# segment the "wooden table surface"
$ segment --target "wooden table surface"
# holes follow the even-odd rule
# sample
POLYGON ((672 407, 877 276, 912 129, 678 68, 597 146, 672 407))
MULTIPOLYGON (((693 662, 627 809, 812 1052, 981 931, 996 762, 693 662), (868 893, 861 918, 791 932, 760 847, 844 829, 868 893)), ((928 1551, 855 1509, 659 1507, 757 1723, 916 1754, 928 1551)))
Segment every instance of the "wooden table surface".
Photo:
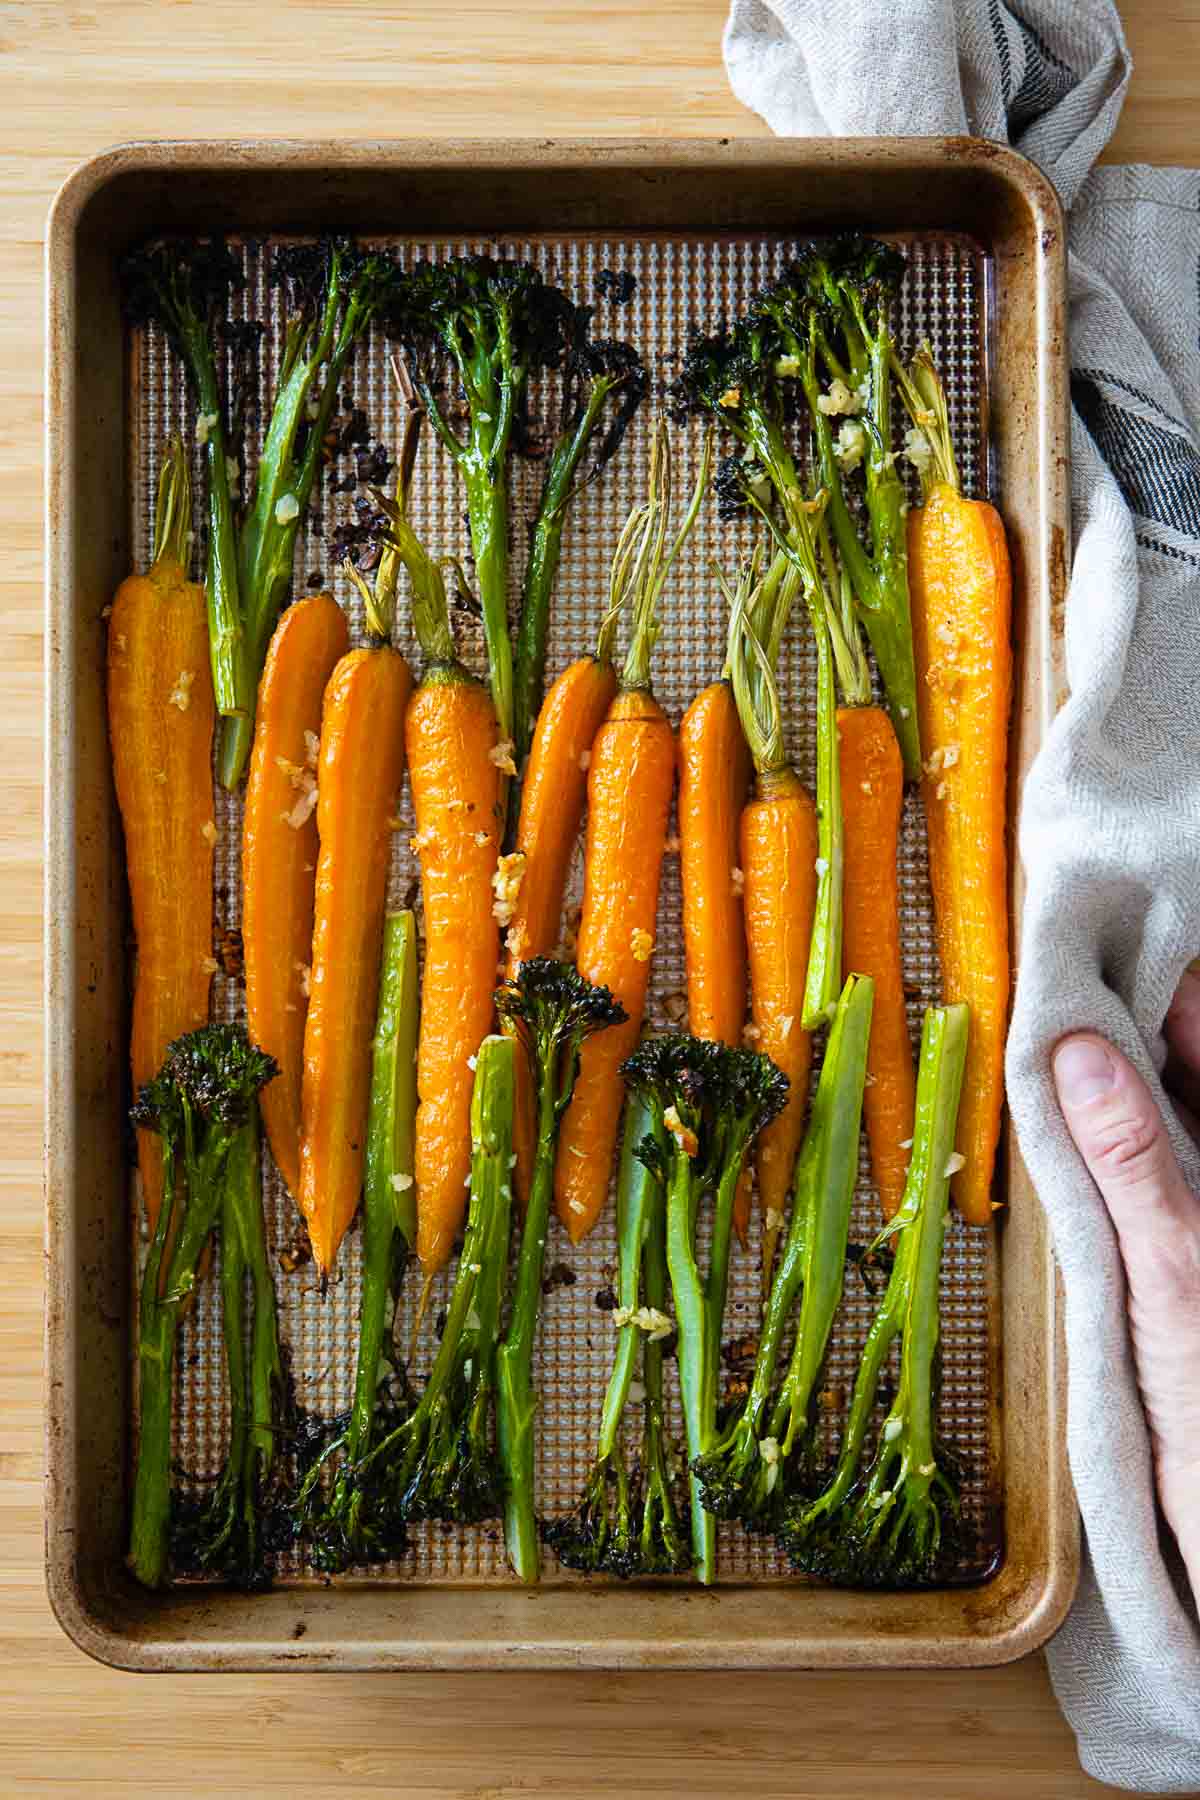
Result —
MULTIPOLYGON (((496 0, 412 0, 394 9, 364 0, 81 0, 0 4, 0 96, 5 124, 0 162, 0 344, 5 402, 0 424, 3 564, 0 657, 0 758, 8 771, 0 848, 0 1260, 5 1276, 0 1348, 0 1784, 3 1795, 127 1795, 171 1789, 194 1795, 394 1795, 489 1800, 528 1792, 668 1799, 769 1794, 851 1800, 885 1789, 894 1800, 1051 1799, 1106 1792, 1080 1774, 1040 1658, 987 1674, 648 1676, 149 1678, 95 1667, 62 1637, 46 1606, 41 1575, 41 639, 42 230, 51 196, 73 165, 118 140, 167 137, 632 134, 700 137, 764 132, 727 90, 719 52, 725 0, 545 0, 516 7, 496 0)), ((1138 70, 1110 157, 1195 164, 1200 148, 1200 0, 1126 0, 1123 10, 1138 70)))

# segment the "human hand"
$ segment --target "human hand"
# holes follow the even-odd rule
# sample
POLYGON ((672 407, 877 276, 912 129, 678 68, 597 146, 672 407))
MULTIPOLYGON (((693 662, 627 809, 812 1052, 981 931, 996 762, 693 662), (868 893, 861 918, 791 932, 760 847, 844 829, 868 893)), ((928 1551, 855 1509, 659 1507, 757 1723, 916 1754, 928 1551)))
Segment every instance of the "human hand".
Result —
MULTIPOLYGON (((1194 1594, 1200 1601, 1200 1198, 1185 1181, 1152 1094, 1127 1059, 1094 1033, 1078 1033, 1061 1040, 1053 1053, 1053 1077, 1067 1127, 1104 1200, 1117 1235, 1126 1275, 1128 1312, 1138 1381, 1151 1435, 1159 1500, 1182 1553, 1194 1594)), ((1169 1052, 1163 1080, 1189 1133, 1200 1140, 1200 978, 1186 973, 1163 1024, 1169 1052)))

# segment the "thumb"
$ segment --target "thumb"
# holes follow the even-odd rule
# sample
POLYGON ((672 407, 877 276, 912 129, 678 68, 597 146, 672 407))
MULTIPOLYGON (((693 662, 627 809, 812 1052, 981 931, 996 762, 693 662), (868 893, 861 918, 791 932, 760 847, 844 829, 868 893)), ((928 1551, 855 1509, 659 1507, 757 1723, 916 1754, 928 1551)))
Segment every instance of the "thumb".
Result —
POLYGON ((1196 1203, 1185 1182, 1172 1149, 1158 1105, 1143 1079, 1122 1054, 1094 1034, 1082 1033, 1063 1039, 1053 1053, 1053 1076, 1064 1118, 1074 1141, 1105 1202, 1120 1240, 1123 1257, 1130 1273, 1144 1258, 1168 1252, 1180 1226, 1195 1231, 1196 1203))

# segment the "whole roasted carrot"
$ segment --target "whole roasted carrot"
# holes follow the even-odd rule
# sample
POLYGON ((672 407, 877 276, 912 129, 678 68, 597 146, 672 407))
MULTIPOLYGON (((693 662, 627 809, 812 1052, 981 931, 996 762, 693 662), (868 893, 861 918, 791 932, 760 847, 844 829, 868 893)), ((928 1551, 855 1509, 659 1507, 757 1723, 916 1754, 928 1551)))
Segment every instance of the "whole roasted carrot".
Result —
POLYGON ((618 682, 612 654, 618 614, 611 610, 605 619, 595 654, 575 661, 558 677, 546 697, 538 717, 522 791, 516 847, 524 859, 524 873, 506 936, 507 979, 511 981, 520 962, 555 953, 559 939, 566 882, 585 807, 592 746, 617 692, 618 682))
POLYGON ((945 397, 928 348, 921 348, 909 369, 896 371, 915 429, 909 436, 922 468, 923 504, 908 515, 908 538, 921 734, 926 759, 923 786, 929 838, 930 872, 945 1003, 966 1002, 970 1009, 970 1031, 956 1141, 963 1165, 952 1181, 952 1195, 965 1220, 982 1225, 992 1218, 992 1181, 1003 1106, 1003 1069, 1010 982, 1007 887, 1007 746, 1012 678, 1010 561, 1003 523, 991 504, 964 497, 953 452, 945 397))
POLYGON ((740 1043, 746 1008, 746 977, 739 854, 739 823, 751 776, 751 759, 728 676, 705 687, 686 710, 679 728, 679 784, 678 811, 689 1028, 694 1036, 735 1045, 740 1043))
MULTIPOLYGON (((751 761, 728 673, 701 691, 684 714, 679 731, 679 790, 677 807, 680 845, 683 924, 689 1023, 693 1037, 740 1045, 746 1013, 746 954, 740 859, 740 822, 751 775, 751 761)), ((750 1214, 753 1181, 747 1166, 738 1185, 734 1205, 734 1226, 744 1242, 750 1214)))
POLYGON ((498 867, 503 819, 502 774, 512 772, 511 755, 502 747, 492 695, 457 659, 442 571, 417 538, 406 516, 407 493, 422 416, 416 411, 410 417, 391 527, 394 545, 410 576, 414 625, 425 659, 424 674, 407 713, 406 734, 424 909, 424 957, 417 1071, 418 1095, 414 1155, 417 1224, 416 1249, 427 1278, 446 1264, 466 1214, 471 1164, 471 1102, 475 1057, 492 1026, 499 954, 499 914, 506 910, 504 884, 518 885, 521 863, 507 859, 498 867))
POLYGON ((589 768, 585 884, 577 953, 577 970, 588 982, 608 988, 626 1012, 626 1020, 585 1043, 572 1101, 563 1120, 556 1163, 555 1208, 573 1242, 578 1243, 596 1223, 607 1195, 623 1097, 619 1068, 636 1043, 644 1012, 655 934, 659 881, 676 766, 675 739, 668 718, 650 690, 650 657, 658 627, 656 610, 669 569, 695 522, 708 478, 710 443, 706 443, 696 488, 678 535, 668 548, 671 497, 669 440, 665 422, 658 427, 652 451, 648 498, 622 537, 623 570, 614 604, 628 592, 634 603, 633 633, 617 693, 595 739, 589 768))
POLYGON ((301 1094, 318 854, 316 766, 324 691, 334 668, 349 646, 345 616, 330 594, 322 593, 297 601, 284 612, 270 643, 259 688, 254 740, 245 799, 242 859, 243 897, 242 921, 248 1030, 252 1040, 275 1059, 280 1072, 262 1091, 260 1109, 274 1160, 292 1194, 299 1194, 300 1174, 301 1094))
POLYGON ((332 1267, 362 1192, 371 1083, 371 1038, 376 1019, 392 829, 404 770, 405 722, 413 681, 406 660, 390 646, 398 569, 394 549, 388 547, 372 593, 349 564, 348 571, 363 597, 371 646, 346 653, 335 666, 324 693, 318 759, 317 825, 319 846, 316 874, 309 1006, 305 1023, 298 1203, 306 1219, 315 1260, 324 1278, 332 1267))
MULTIPOLYGON (((123 825, 137 954, 130 1052, 135 1093, 158 1073, 168 1044, 207 1021, 212 971, 212 887, 215 838, 211 761, 215 711, 210 670, 205 592, 186 575, 191 506, 187 460, 179 438, 168 447, 159 485, 152 567, 146 575, 126 578, 114 597, 108 632, 108 715, 115 784, 123 825)), ((138 1129, 138 1159, 149 1229, 153 1236, 161 1202, 163 1170, 162 1139, 154 1130, 138 1129)))
POLYGON ((901 1203, 907 1178, 915 1107, 915 1074, 906 1011, 900 948, 897 852, 903 792, 903 761, 891 722, 882 707, 843 706, 837 712, 844 828, 843 966, 846 974, 870 975, 876 987, 867 1063, 869 1080, 863 1098, 872 1172, 885 1216, 892 1217, 901 1203))
MULTIPOLYGON (((566 883, 584 812, 593 742, 616 695, 618 682, 613 656, 617 625, 624 600, 621 582, 634 544, 627 526, 617 553, 610 582, 610 604, 602 624, 595 654, 575 660, 555 681, 539 712, 522 789, 516 848, 525 863, 506 936, 506 980, 512 982, 522 961, 555 954, 558 945, 566 883)), ((515 1070, 516 1095, 513 1136, 518 1200, 523 1204, 531 1183, 536 1139, 536 1100, 527 1059, 518 1057, 515 1070)))
POLYGON ((763 1271, 768 1277, 784 1219, 807 1107, 812 1035, 802 1024, 818 886, 819 835, 816 806, 786 756, 773 656, 779 642, 778 612, 789 602, 776 565, 756 592, 749 587, 755 571, 753 564, 737 590, 731 615, 729 660, 735 698, 755 770, 755 792, 740 814, 740 850, 755 1049, 769 1056, 789 1078, 786 1106, 759 1134, 756 1161, 759 1197, 764 1216, 763 1271), (757 633, 759 629, 772 645, 770 652, 757 633))
MULTIPOLYGON (((845 975, 869 976, 875 985, 864 1109, 872 1172, 885 1216, 892 1217, 902 1200, 907 1178, 915 1109, 915 1073, 903 983, 897 863, 904 780, 903 753, 889 713, 873 702, 870 676, 846 565, 836 559, 824 516, 818 521, 814 541, 820 560, 826 627, 843 702, 836 714, 843 884, 842 907, 842 968, 845 975)), ((893 589, 896 602, 907 587, 897 582, 893 589)))
POLYGON ((306 1219, 314 1257, 323 1276, 332 1269, 341 1242, 357 1208, 362 1187, 371 1064, 371 1039, 376 1011, 391 834, 404 767, 404 723, 413 681, 403 656, 386 645, 351 650, 337 663, 324 694, 318 768, 317 822, 320 845, 316 876, 309 1007, 305 1024, 301 1111, 299 1206, 306 1219))

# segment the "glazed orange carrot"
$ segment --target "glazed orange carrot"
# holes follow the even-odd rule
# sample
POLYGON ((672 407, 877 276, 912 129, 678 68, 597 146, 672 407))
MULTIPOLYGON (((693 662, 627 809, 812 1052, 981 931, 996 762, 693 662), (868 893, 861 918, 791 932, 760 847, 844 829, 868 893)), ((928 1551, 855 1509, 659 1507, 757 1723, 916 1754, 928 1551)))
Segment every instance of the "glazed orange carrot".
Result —
POLYGON ((755 770, 755 793, 743 808, 739 829, 754 1048, 770 1056, 789 1078, 785 1109, 759 1134, 756 1157, 759 1199, 763 1217, 763 1281, 769 1278, 779 1233, 784 1221, 807 1107, 812 1035, 802 1025, 818 885, 819 832, 815 803, 787 759, 774 667, 784 622, 796 585, 777 559, 763 582, 755 586, 757 567, 752 561, 732 599, 729 661, 736 704, 755 770))
POLYGON ((945 1001, 969 1004, 970 1028, 956 1144, 964 1163, 952 1184, 953 1198, 966 1221, 986 1224, 993 1214, 992 1181, 1003 1107, 1003 1070, 1010 983, 1007 883, 1007 747, 1012 678, 1010 561, 1003 523, 992 505, 963 497, 953 454, 945 398, 928 350, 923 348, 901 378, 901 390, 931 453, 922 474, 923 504, 908 513, 908 538, 921 738, 926 758, 923 785, 929 840, 930 873, 945 1001))
POLYGON ((272 638, 259 687, 255 731, 245 798, 242 858, 243 899, 242 920, 248 1030, 253 1041, 276 1059, 280 1074, 260 1094, 261 1114, 274 1160, 291 1193, 299 1194, 300 1174, 301 1092, 318 854, 316 766, 322 716, 322 696, 336 664, 349 647, 345 616, 330 594, 322 593, 299 600, 284 612, 272 638))
POLYGON ((618 682, 611 655, 616 616, 609 613, 595 655, 578 659, 559 676, 547 695, 538 718, 523 785, 515 849, 525 857, 524 874, 506 939, 507 980, 512 979, 519 961, 554 953, 559 942, 565 886, 585 807, 592 745, 616 694, 618 682))
POLYGON ((657 630, 658 602, 671 565, 694 524, 708 479, 710 445, 706 443, 696 489, 677 537, 668 549, 671 495, 669 438, 663 421, 654 438, 647 502, 630 515, 614 563, 614 608, 630 594, 634 607, 632 638, 616 696, 593 744, 589 773, 584 897, 578 938, 577 969, 587 980, 608 988, 625 1009, 626 1021, 590 1038, 584 1046, 572 1101, 562 1121, 555 1172, 555 1207, 573 1242, 578 1243, 596 1223, 607 1196, 623 1098, 619 1067, 635 1046, 644 1013, 656 927, 659 882, 676 767, 676 745, 670 722, 650 689, 650 657, 657 630))
POLYGON ((320 843, 316 875, 309 1006, 305 1025, 298 1204, 306 1219, 315 1261, 323 1276, 329 1273, 358 1205, 362 1185, 370 1079, 371 1043, 376 1010, 391 835, 404 768, 404 721, 413 682, 405 659, 387 645, 349 651, 336 665, 324 693, 318 767, 317 825, 320 843))
MULTIPOLYGON (((131 1065, 135 1089, 154 1078, 171 1040, 207 1022, 212 972, 212 896, 215 829, 211 764, 215 711, 209 663, 204 587, 187 579, 186 564, 191 512, 187 459, 178 437, 169 445, 159 484, 152 567, 146 575, 126 578, 114 597, 108 630, 108 715, 115 784, 123 825, 137 954, 131 1037, 131 1065)), ((138 1160, 148 1227, 153 1234, 162 1199, 162 1139, 157 1133, 138 1130, 138 1160)))
POLYGON ((689 1028, 693 1035, 730 1044, 740 1044, 746 1004, 746 979, 739 869, 738 824, 750 782, 751 762, 730 682, 725 678, 703 689, 684 714, 679 731, 679 788, 678 811, 689 1028))
POLYGON ((915 1110, 915 1075, 905 1002, 900 946, 897 853, 903 794, 903 760, 890 718, 881 707, 865 705, 840 707, 837 715, 844 836, 843 969, 873 978, 875 1000, 869 1044, 864 1108, 872 1171, 885 1217, 892 1217, 900 1205, 907 1177, 915 1110))
POLYGON ((521 859, 508 857, 498 865, 504 810, 504 776, 514 773, 510 748, 502 745, 491 693, 457 659, 442 571, 417 538, 405 510, 423 415, 416 409, 409 416, 394 505, 388 507, 394 551, 409 573, 414 627, 424 655, 424 675, 408 710, 406 732, 424 910, 424 953, 417 1061, 418 1105, 415 1128, 414 1159, 418 1255, 428 1281, 447 1262, 466 1213, 471 1164, 471 1102, 476 1054, 492 1027, 500 950, 499 925, 520 889, 521 859))
MULTIPOLYGON (((739 825, 751 775, 751 760, 728 677, 705 687, 688 708, 680 724, 678 818, 689 1029, 694 1036, 734 1045, 740 1044, 746 1013, 746 956, 739 825)), ((737 1189, 733 1224, 744 1243, 750 1214, 752 1181, 747 1167, 737 1189)))
POLYGON ((466 1212, 471 1151, 470 1112, 474 1060, 480 1044, 491 1028, 500 947, 493 884, 500 844, 501 772, 494 758, 499 732, 490 692, 457 665, 431 661, 409 712, 407 736, 424 906, 425 944, 418 1060, 418 1106, 415 1147, 418 1255, 427 1274, 445 1265, 466 1212))
MULTIPOLYGON (((564 893, 586 803, 592 745, 617 691, 617 675, 612 656, 621 605, 610 596, 610 605, 602 626, 595 654, 572 663, 554 682, 539 712, 522 789, 516 849, 524 859, 524 873, 506 936, 506 981, 512 981, 520 961, 555 953, 559 943, 564 893)), ((513 1136, 517 1196, 522 1205, 529 1189, 536 1145, 536 1105, 531 1072, 526 1057, 518 1057, 515 1068, 516 1093, 513 1136)))

